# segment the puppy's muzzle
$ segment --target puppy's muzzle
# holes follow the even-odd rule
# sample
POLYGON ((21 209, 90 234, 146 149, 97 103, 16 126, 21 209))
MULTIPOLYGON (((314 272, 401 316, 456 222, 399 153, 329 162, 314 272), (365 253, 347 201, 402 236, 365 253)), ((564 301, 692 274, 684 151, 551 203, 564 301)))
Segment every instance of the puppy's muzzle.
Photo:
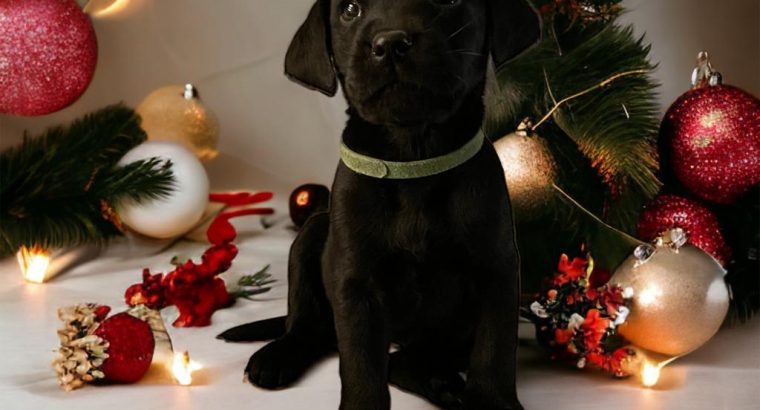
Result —
POLYGON ((413 41, 406 31, 399 30, 381 31, 375 35, 372 42, 372 52, 373 60, 378 63, 382 63, 390 59, 397 61, 405 57, 411 49, 413 45, 413 41))

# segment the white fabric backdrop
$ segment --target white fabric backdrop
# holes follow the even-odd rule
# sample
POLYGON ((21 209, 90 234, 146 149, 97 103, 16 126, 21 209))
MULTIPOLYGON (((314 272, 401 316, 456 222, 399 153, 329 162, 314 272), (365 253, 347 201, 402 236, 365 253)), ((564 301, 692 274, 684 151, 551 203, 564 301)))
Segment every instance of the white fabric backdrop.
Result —
MULTIPOLYGON (((330 99, 289 82, 282 74, 283 58, 290 39, 314 0, 121 0, 120 10, 94 18, 100 53, 99 64, 92 85, 78 102, 63 111, 43 117, 23 118, 0 115, 0 149, 18 142, 25 128, 37 133, 49 125, 61 123, 108 104, 122 100, 133 106, 151 91, 163 85, 192 82, 197 85, 204 100, 219 116, 222 128, 220 157, 209 165, 212 186, 217 189, 272 189, 286 193, 302 182, 330 183, 337 159, 337 146, 343 119, 344 103, 340 97, 330 99)), ((760 0, 625 0, 623 4, 631 10, 622 19, 635 25, 637 33, 646 33, 653 44, 652 60, 661 62, 656 76, 663 83, 661 103, 664 107, 688 87, 689 76, 698 50, 709 49, 728 82, 760 95, 760 0)))

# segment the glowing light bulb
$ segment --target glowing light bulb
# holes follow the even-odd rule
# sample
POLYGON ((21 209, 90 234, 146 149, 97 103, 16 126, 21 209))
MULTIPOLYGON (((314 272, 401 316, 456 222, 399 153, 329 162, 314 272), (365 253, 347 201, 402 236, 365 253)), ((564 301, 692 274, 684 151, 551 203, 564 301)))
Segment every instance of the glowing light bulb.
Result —
POLYGON ((129 4, 129 0, 79 0, 79 2, 83 7, 84 12, 96 17, 106 17, 112 15, 117 14, 126 8, 129 4))
POLYGON ((656 385, 659 380, 661 371, 661 364, 653 364, 648 361, 644 363, 641 372, 641 381, 643 386, 648 387, 652 387, 656 385))
POLYGON ((308 191, 304 190, 304 191, 299 192, 296 197, 296 204, 301 207, 305 206, 309 204, 310 195, 308 191))
POLYGON ((50 261, 50 253, 43 249, 36 247, 29 248, 25 246, 22 246, 17 253, 17 260, 23 276, 26 281, 40 284, 45 282, 50 261))
POLYGON ((203 367, 199 364, 190 360, 189 353, 186 351, 182 353, 175 353, 173 358, 172 367, 172 372, 173 376, 178 383, 185 386, 192 384, 192 374, 193 372, 202 368, 203 367))

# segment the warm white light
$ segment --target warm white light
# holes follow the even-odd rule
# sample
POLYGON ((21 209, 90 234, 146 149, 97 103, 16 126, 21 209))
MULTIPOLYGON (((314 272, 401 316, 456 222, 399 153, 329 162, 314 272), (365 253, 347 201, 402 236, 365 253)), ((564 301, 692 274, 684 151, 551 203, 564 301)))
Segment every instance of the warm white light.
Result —
POLYGON ((188 352, 186 351, 182 353, 174 353, 172 368, 172 374, 179 384, 187 386, 192 384, 192 373, 197 370, 202 369, 201 365, 195 362, 191 361, 188 352))
POLYGON ((662 294, 662 291, 658 288, 654 287, 650 287, 641 291, 637 299, 639 305, 644 306, 653 305, 651 304, 655 303, 662 294))
POLYGON ((27 248, 26 246, 22 246, 17 253, 17 260, 23 276, 26 281, 33 283, 45 283, 47 271, 50 263, 50 256, 49 252, 39 248, 27 248))
POLYGON ((660 376, 661 370, 661 365, 653 364, 648 361, 646 361, 643 366, 641 372, 641 380, 642 384, 646 387, 652 387, 657 384, 660 376))
POLYGON ((89 0, 83 8, 83 11, 95 17, 105 17, 114 14, 116 14, 125 9, 129 2, 129 0, 89 0))

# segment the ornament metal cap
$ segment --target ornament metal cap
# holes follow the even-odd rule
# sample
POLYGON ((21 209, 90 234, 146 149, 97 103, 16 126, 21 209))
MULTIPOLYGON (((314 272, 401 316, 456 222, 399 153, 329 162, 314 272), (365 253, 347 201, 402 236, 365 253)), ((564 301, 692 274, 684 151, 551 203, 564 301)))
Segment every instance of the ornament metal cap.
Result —
POLYGON ((709 53, 705 51, 700 51, 697 57, 697 65, 692 72, 691 81, 692 88, 704 87, 705 85, 714 86, 722 84, 722 75, 718 72, 714 70, 711 64, 709 53))
POLYGON ((186 100, 196 99, 199 98, 197 89, 193 84, 189 83, 186 83, 183 95, 186 100))
POLYGON ((634 250, 634 256, 636 260, 635 266, 639 266, 645 263, 654 255, 655 251, 655 247, 649 244, 643 244, 638 246, 634 250))

